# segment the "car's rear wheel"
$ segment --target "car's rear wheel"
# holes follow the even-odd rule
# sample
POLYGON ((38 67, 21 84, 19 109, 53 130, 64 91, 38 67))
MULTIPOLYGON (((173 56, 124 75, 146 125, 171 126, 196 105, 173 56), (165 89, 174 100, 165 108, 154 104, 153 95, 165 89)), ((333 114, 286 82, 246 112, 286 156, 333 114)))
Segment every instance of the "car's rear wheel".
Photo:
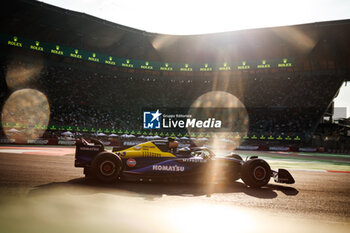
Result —
POLYGON ((251 187, 255 188, 259 188, 267 184, 268 184, 269 181, 271 177, 271 170, 269 164, 265 161, 261 159, 251 159, 244 163, 242 167, 241 177, 245 184, 251 187))
POLYGON ((107 152, 103 152, 103 153, 97 155, 93 161, 92 163, 91 170, 95 178, 102 182, 107 183, 112 183, 117 181, 122 167, 121 159, 116 155, 112 153, 107 152))

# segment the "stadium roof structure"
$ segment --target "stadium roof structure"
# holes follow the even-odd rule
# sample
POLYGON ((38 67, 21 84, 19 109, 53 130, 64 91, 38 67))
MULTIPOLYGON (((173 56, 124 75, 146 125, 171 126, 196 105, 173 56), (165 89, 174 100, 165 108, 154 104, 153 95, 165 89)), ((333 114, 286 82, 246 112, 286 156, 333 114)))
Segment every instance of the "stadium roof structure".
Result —
POLYGON ((324 22, 290 26, 243 30, 230 32, 199 35, 189 35, 183 36, 152 33, 135 29, 117 24, 85 14, 64 9, 36 1, 24 0, 13 0, 0 8, 0 33, 22 37, 54 44, 62 45, 117 57, 148 61, 200 64, 211 63, 224 63, 228 61, 236 61, 270 59, 292 58, 300 65, 313 66, 317 69, 329 68, 345 70, 350 70, 350 20, 345 20, 324 22))

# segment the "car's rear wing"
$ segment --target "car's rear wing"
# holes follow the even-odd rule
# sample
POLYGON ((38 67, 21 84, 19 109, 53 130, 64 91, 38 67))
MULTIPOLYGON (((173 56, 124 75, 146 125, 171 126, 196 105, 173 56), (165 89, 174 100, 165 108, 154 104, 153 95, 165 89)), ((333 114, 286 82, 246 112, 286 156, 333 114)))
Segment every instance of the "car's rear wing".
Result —
POLYGON ((100 140, 96 139, 90 139, 90 142, 89 142, 83 138, 81 140, 77 141, 76 145, 75 158, 75 167, 84 167, 90 165, 91 162, 96 155, 103 151, 104 151, 104 146, 100 140))

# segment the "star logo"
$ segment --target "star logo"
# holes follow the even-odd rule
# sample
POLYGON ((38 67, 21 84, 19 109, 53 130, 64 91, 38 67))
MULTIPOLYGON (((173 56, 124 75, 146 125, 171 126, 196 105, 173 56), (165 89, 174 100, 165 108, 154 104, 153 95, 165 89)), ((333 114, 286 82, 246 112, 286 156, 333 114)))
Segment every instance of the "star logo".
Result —
POLYGON ((153 117, 151 121, 152 122, 155 120, 159 121, 159 116, 161 116, 161 113, 159 113, 159 108, 155 113, 151 113, 151 114, 153 117))

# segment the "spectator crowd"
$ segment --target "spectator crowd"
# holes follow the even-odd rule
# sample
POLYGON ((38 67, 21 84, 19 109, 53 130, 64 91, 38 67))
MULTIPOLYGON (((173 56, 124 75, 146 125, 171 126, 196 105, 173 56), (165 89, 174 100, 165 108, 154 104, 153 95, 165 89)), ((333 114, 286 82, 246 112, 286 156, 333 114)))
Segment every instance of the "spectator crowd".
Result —
MULTIPOLYGON (((340 80, 329 74, 280 73, 262 74, 229 75, 203 76, 191 76, 178 74, 170 76, 96 69, 87 68, 69 63, 45 63, 40 70, 27 86, 35 88, 45 94, 49 101, 51 113, 49 125, 85 127, 137 130, 142 129, 142 109, 171 107, 176 108, 188 108, 200 96, 211 91, 225 91, 234 95, 245 105, 249 118, 249 134, 267 135, 284 134, 293 136, 298 134, 311 135, 336 93, 341 84, 340 80)), ((2 105, 6 98, 14 89, 2 86, 2 105)), ((34 66, 23 61, 18 61, 14 64, 22 69, 27 66, 34 66)), ((2 65, 2 71, 5 76, 9 65, 2 65)))

